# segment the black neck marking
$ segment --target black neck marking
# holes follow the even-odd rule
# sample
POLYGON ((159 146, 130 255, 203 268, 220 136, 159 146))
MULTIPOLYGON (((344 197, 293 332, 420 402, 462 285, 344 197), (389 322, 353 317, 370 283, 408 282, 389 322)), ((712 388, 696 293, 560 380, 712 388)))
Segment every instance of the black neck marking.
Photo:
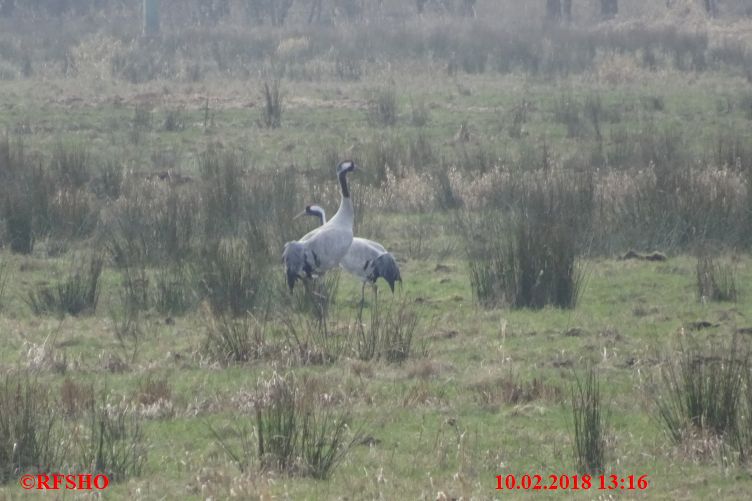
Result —
POLYGON ((338 176, 340 181, 342 196, 345 198, 349 198, 350 195, 346 177, 348 171, 346 170, 341 171, 338 176))
POLYGON ((320 222, 320 226, 324 224, 324 217, 322 212, 308 208, 307 210, 307 214, 318 218, 320 222))

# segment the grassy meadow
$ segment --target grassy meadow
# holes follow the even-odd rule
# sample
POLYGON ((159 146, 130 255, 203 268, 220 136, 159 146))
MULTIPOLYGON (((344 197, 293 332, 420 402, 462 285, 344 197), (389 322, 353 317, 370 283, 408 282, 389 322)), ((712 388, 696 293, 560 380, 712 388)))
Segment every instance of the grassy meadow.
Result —
POLYGON ((752 290, 752 23, 743 1, 720 1, 718 18, 709 18, 699 1, 624 2, 616 19, 599 20, 597 1, 574 1, 572 22, 543 19, 545 2, 477 1, 473 18, 458 2, 429 2, 420 17, 413 2, 326 1, 317 15, 312 2, 267 3, 251 1, 161 2, 160 36, 142 37, 140 2, 86 1, 74 8, 62 2, 36 0, 27 4, 0 3, 0 499, 23 499, 45 494, 23 491, 17 479, 25 472, 104 472, 111 480, 106 499, 498 499, 516 497, 745 499, 752 487, 752 290), (319 203, 333 216, 340 201, 335 166, 348 157, 361 165, 349 178, 356 210, 355 235, 379 241, 397 258, 403 279, 393 295, 382 281, 359 310, 361 282, 341 271, 289 293, 280 257, 284 243, 300 237, 317 225, 313 218, 292 218, 308 204, 319 203), (597 489, 559 492, 496 491, 496 475, 557 475, 647 475, 648 488, 620 493, 597 489))

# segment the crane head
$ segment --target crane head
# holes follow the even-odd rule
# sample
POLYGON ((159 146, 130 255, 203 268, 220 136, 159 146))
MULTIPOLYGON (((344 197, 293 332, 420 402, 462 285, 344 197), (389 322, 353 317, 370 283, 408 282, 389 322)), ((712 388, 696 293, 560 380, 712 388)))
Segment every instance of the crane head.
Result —
POLYGON ((311 204, 306 206, 304 210, 292 218, 296 219, 304 215, 316 217, 320 218, 320 224, 324 224, 326 221, 326 215, 325 210, 321 207, 315 204, 311 204))
POLYGON ((376 280, 380 277, 387 281, 392 292, 394 292, 394 285, 396 281, 402 282, 402 280, 399 268, 393 255, 387 252, 377 257, 371 264, 371 269, 368 278, 371 282, 375 284, 376 280))
POLYGON ((337 173, 338 175, 344 172, 351 172, 359 168, 355 162, 351 160, 345 160, 340 163, 337 168, 337 173))
POLYGON ((317 217, 325 219, 325 210, 318 205, 313 204, 306 206, 305 210, 305 214, 311 216, 317 217))

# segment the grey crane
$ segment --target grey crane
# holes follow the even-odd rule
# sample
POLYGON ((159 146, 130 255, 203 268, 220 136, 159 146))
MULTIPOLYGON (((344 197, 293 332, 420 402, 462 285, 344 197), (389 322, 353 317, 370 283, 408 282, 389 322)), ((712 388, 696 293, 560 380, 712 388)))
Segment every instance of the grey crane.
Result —
MULTIPOLYGON (((340 262, 340 267, 358 278, 363 282, 361 298, 361 307, 364 301, 364 291, 366 283, 374 285, 379 277, 383 278, 389 285, 393 293, 395 281, 402 281, 399 268, 392 254, 387 251, 382 245, 374 241, 354 236, 351 246, 340 262)), ((320 228, 327 224, 325 210, 317 205, 308 205, 300 215, 306 215, 320 218, 320 228)))
POLYGON ((282 255, 282 261, 286 268, 287 285, 292 293, 296 279, 310 278, 323 275, 327 271, 337 266, 348 251, 353 239, 354 211, 347 182, 347 174, 357 169, 357 165, 353 161, 347 160, 339 164, 336 171, 341 191, 341 197, 339 209, 331 220, 305 235, 299 241, 286 242, 282 255))

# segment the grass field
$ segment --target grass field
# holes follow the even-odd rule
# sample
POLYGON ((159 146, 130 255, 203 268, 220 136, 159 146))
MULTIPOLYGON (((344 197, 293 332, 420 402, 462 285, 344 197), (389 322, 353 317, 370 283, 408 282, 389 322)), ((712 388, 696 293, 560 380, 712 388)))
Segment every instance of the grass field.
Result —
POLYGON ((57 32, 44 7, 0 21, 0 283, 0 498, 20 499, 42 494, 23 491, 17 480, 24 471, 106 472, 112 481, 103 497, 115 499, 496 499, 537 495, 596 499, 620 496, 598 488, 554 493, 496 490, 498 475, 574 475, 586 475, 575 444, 587 431, 602 450, 590 475, 647 476, 649 487, 620 494, 629 498, 745 499, 752 485, 752 407, 750 215, 752 211, 752 24, 735 2, 721 3, 721 18, 706 19, 698 2, 677 2, 676 10, 625 5, 619 19, 598 24, 595 2, 576 3, 573 26, 542 24, 543 3, 515 8, 513 2, 477 2, 477 19, 465 19, 430 4, 422 18, 403 3, 385 1, 382 12, 364 5, 313 25, 306 23, 307 8, 296 2, 285 26, 245 25, 238 2, 229 2, 234 15, 194 19, 163 1, 161 39, 141 40, 138 10, 113 0, 97 11, 68 12, 57 32), (314 201, 333 214, 339 200, 334 168, 341 159, 354 158, 363 168, 350 176, 357 216, 355 234, 382 242, 397 258, 404 282, 393 293, 380 281, 377 301, 367 287, 363 318, 358 318, 360 282, 343 272, 325 283, 326 301, 313 299, 300 284, 289 294, 280 260, 282 245, 315 227, 315 220, 292 217, 314 201), (575 426, 577 391, 592 373, 601 390, 593 398, 602 418, 575 426), (280 90, 279 127, 268 114, 264 84, 280 90), (285 455, 281 436, 299 445, 312 432, 308 446, 285 455), (525 291, 543 302, 525 305, 525 291), (622 259, 632 249, 639 259, 622 259))

